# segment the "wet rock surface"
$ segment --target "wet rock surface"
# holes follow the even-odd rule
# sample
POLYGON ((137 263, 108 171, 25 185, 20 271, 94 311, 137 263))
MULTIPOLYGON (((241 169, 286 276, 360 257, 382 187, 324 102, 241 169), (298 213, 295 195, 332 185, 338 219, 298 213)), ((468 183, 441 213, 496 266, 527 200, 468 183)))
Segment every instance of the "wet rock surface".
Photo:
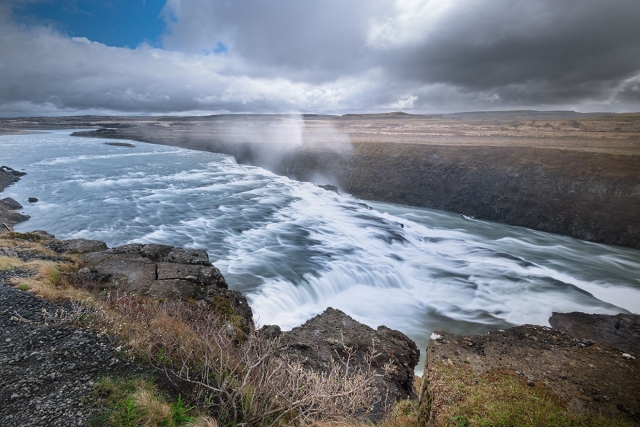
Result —
POLYGON ((11 198, 7 197, 8 198, 1 199, 0 202, 0 206, 9 209, 11 209, 15 210, 23 208, 23 206, 15 200, 11 198))
MULTIPOLYGON (((288 353, 303 359, 306 367, 318 371, 326 371, 334 360, 345 361, 352 351, 350 362, 352 367, 358 367, 366 371, 369 362, 373 371, 380 375, 374 385, 382 397, 393 401, 409 397, 413 394, 414 369, 418 362, 420 353, 415 343, 402 333, 380 325, 376 330, 356 321, 341 311, 328 307, 324 312, 288 332, 281 333, 281 341, 288 353), (391 370, 384 370, 387 363, 391 366, 391 370)), ((263 333, 278 336, 280 332, 271 326, 266 326, 263 333)))
POLYGON ((16 427, 27 426, 88 426, 90 418, 104 410, 94 393, 96 380, 107 375, 126 378, 143 374, 156 375, 147 367, 143 367, 123 358, 119 350, 119 341, 115 338, 89 330, 84 330, 65 324, 63 315, 74 310, 67 304, 55 304, 13 287, 7 281, 12 278, 30 276, 33 272, 17 270, 10 271, 4 270, 0 276, 0 395, 0 425, 16 427))
POLYGON ((626 418, 633 423, 640 422, 640 365, 636 354, 630 354, 605 344, 588 339, 575 337, 560 330, 542 326, 525 325, 503 330, 493 331, 481 336, 462 336, 440 331, 435 331, 428 345, 420 402, 421 425, 425 425, 429 416, 436 417, 432 402, 437 401, 440 390, 430 385, 438 383, 439 366, 455 365, 468 367, 476 375, 492 370, 506 371, 525 379, 530 386, 542 385, 567 404, 570 410, 582 414, 592 413, 626 418))

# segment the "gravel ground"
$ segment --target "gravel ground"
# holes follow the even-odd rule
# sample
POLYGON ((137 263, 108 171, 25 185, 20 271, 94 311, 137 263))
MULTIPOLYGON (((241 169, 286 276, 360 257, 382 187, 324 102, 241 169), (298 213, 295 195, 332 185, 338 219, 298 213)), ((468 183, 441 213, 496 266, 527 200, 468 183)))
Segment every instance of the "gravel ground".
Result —
POLYGON ((0 271, 0 426, 87 426, 91 417, 104 410, 94 392, 96 380, 104 376, 125 377, 150 373, 150 369, 138 366, 133 362, 118 357, 117 340, 90 330, 78 329, 52 320, 55 313, 61 310, 70 310, 68 304, 55 304, 13 287, 6 282, 14 276, 25 277, 33 273, 25 270, 0 271))

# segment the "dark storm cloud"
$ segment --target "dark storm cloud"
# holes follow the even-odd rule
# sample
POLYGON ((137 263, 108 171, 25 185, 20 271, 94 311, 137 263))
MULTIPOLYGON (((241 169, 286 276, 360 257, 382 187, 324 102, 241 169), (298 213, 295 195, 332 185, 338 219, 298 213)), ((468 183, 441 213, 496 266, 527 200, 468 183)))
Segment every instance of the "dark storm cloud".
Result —
POLYGON ((366 47, 368 29, 371 18, 393 10, 392 2, 377 0, 334 0, 293 2, 285 0, 264 1, 256 0, 219 1, 215 2, 196 0, 189 1, 169 0, 165 8, 165 15, 169 22, 170 33, 164 38, 165 46, 197 52, 213 50, 219 42, 228 47, 230 54, 240 56, 256 66, 254 73, 286 73, 303 79, 320 80, 326 79, 333 80, 337 75, 361 72, 372 66, 366 47))
POLYGON ((183 111, 328 112, 372 111, 377 110, 438 111, 521 108, 597 110, 640 110, 640 2, 636 0, 325 0, 320 2, 277 0, 168 0, 162 13, 168 25, 161 50, 143 45, 133 49, 109 47, 80 38, 72 38, 42 26, 22 26, 13 21, 9 7, 0 7, 0 114, 33 110, 61 110, 170 113, 183 111))
POLYGON ((427 82, 440 82, 455 85, 467 91, 497 90, 504 99, 514 99, 535 104, 571 102, 591 97, 599 98, 625 79, 636 75, 640 69, 640 2, 629 0, 598 1, 582 0, 569 2, 556 1, 534 2, 487 1, 474 3, 467 8, 457 10, 440 21, 438 30, 424 41, 405 51, 394 52, 394 74, 400 77, 427 82))
MULTIPOLYGON (((462 99, 481 105, 487 97, 506 105, 553 105, 586 102, 609 102, 619 86, 640 72, 640 2, 633 0, 581 0, 567 1, 547 0, 423 1, 329 0, 322 2, 305 2, 240 0, 228 2, 170 0, 165 8, 167 15, 175 18, 165 39, 167 45, 185 47, 196 51, 210 49, 212 45, 219 42, 229 46, 230 52, 251 64, 252 73, 265 75, 280 74, 289 78, 316 83, 377 68, 382 78, 396 87, 402 87, 407 97, 414 94, 421 98, 420 105, 426 109, 434 101, 429 95, 429 86, 446 85, 462 99)), ((400 94, 381 91, 378 100, 383 102, 400 94)))

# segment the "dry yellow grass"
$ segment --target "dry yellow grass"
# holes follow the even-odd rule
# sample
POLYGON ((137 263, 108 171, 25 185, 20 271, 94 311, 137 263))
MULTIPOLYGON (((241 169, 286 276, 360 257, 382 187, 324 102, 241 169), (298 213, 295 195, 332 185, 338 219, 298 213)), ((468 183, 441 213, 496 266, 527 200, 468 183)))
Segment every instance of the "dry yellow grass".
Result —
POLYGON ((65 274, 77 269, 77 263, 61 263, 37 260, 19 265, 20 268, 37 271, 36 275, 28 278, 15 278, 10 280, 13 284, 34 294, 49 300, 56 302, 69 300, 78 301, 92 301, 93 297, 90 293, 84 290, 75 288, 65 280, 65 274))
POLYGON ((186 424, 185 423, 185 427, 218 427, 218 423, 212 418, 207 416, 202 416, 198 417, 193 421, 186 424))
POLYGON ((7 249, 16 249, 32 251, 43 255, 54 256, 58 254, 42 245, 45 240, 42 236, 35 233, 28 233, 9 232, 0 234, 0 246, 7 249))
POLYGON ((10 270, 16 268, 23 268, 27 264, 26 263, 17 258, 2 256, 0 256, 0 271, 3 270, 10 270))

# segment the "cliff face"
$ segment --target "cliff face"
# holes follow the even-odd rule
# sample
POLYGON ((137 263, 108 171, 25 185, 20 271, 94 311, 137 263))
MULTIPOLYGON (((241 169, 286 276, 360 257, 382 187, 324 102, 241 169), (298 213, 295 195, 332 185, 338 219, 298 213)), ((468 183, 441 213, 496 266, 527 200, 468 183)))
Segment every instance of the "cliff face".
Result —
POLYGON ((570 236, 586 240, 640 248, 640 162, 633 156, 521 147, 459 147, 401 144, 368 144, 357 145, 350 156, 334 155, 332 160, 328 153, 296 153, 283 161, 277 171, 303 180, 312 180, 315 175, 335 176, 334 184, 361 198, 391 202, 444 210, 570 236))
POLYGON ((356 142, 351 145, 309 144, 294 146, 272 143, 222 142, 203 137, 189 137, 130 129, 109 129, 89 132, 79 132, 75 135, 136 140, 233 155, 238 162, 259 166, 294 179, 334 185, 360 198, 443 210, 569 236, 591 241, 640 248, 640 163, 637 156, 596 151, 565 150, 560 148, 528 147, 518 140, 517 146, 509 146, 509 138, 503 138, 499 144, 485 140, 467 145, 443 145, 391 142, 356 142))

